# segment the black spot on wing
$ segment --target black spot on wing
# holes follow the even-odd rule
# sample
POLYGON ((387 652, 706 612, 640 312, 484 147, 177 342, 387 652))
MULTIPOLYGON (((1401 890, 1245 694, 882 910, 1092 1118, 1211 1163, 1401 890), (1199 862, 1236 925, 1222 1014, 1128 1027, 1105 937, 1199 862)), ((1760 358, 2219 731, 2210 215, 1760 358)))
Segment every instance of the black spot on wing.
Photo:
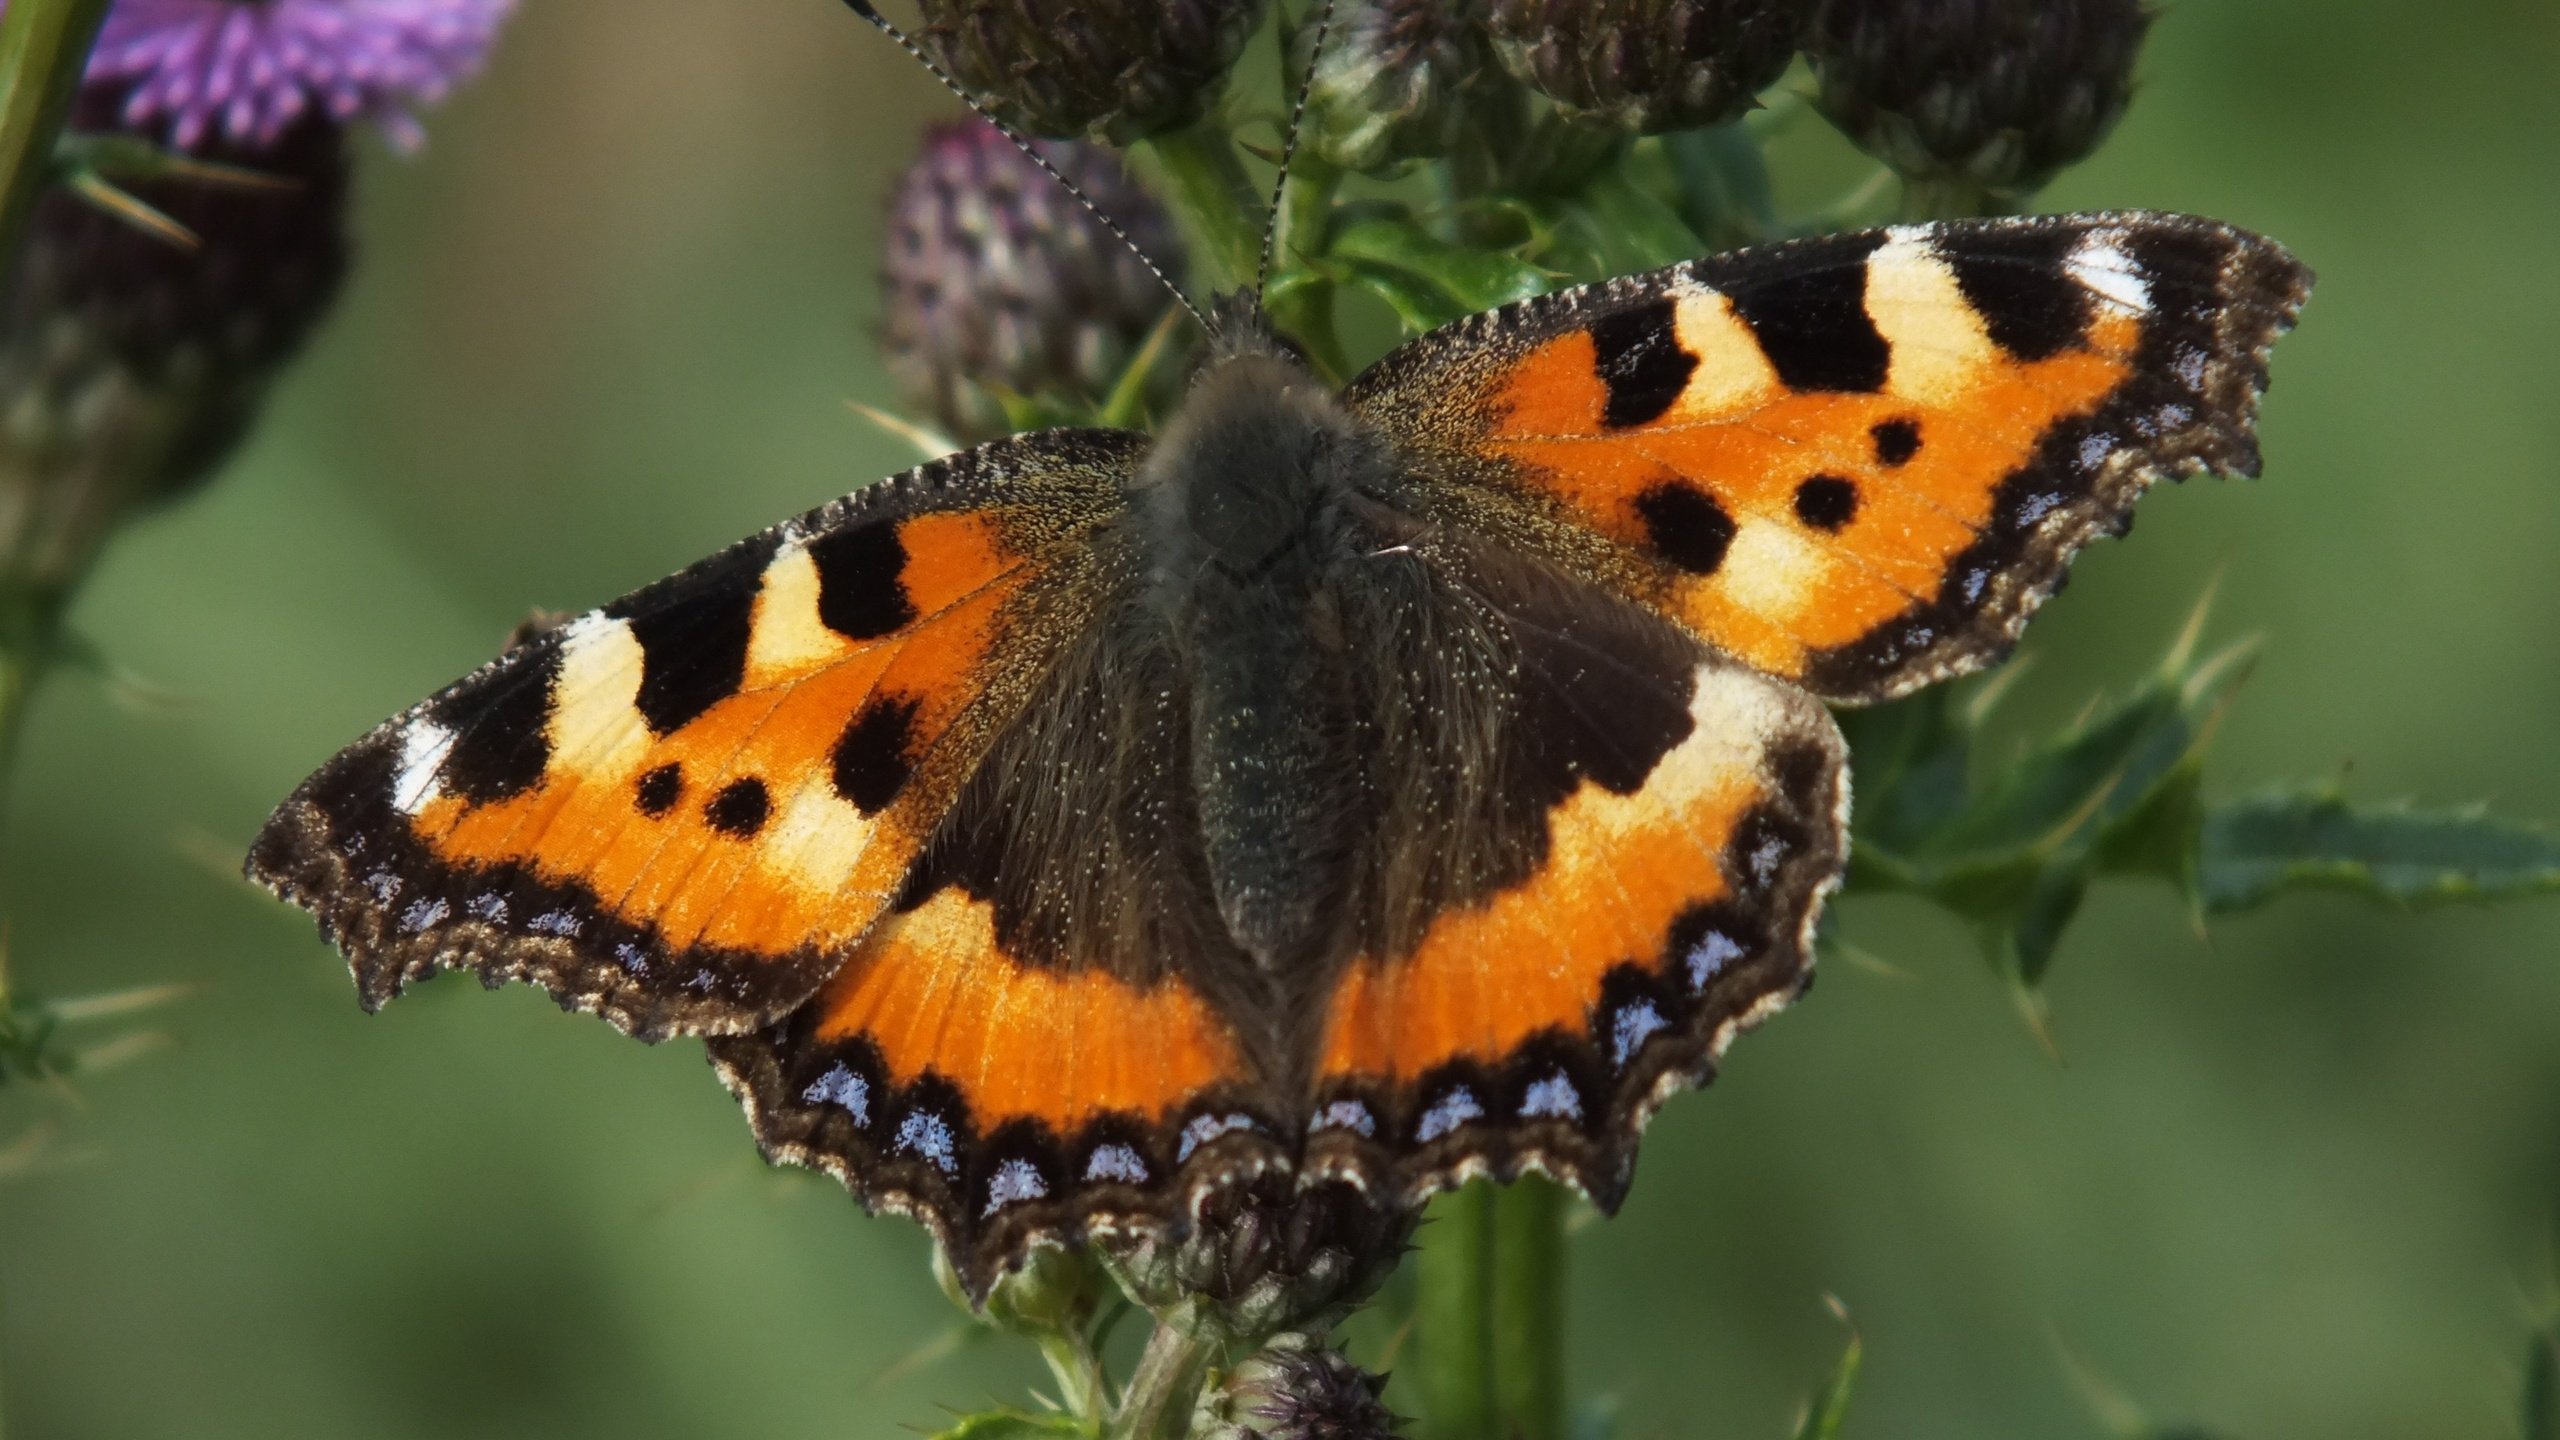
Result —
POLYGON ((777 542, 769 536, 753 539, 667 582, 605 607, 606 616, 626 620, 644 655, 637 705, 653 733, 665 736, 739 691, 744 678, 756 596, 777 542))
POLYGON ((1882 389, 1890 366, 1890 345, 1876 329, 1865 308, 1866 261, 1884 240, 1878 233, 1819 242, 1816 263, 1759 278, 1744 270, 1725 276, 1712 264, 1702 268, 1700 275, 1728 295, 1736 313, 1749 325, 1782 382, 1801 390, 1870 393, 1882 389))
POLYGON ((1907 463, 1917 455, 1922 440, 1918 422, 1907 417, 1877 423, 1870 430, 1877 461, 1887 467, 1898 467, 1907 463))
POLYGON ((681 764, 669 763, 655 767, 642 775, 636 785, 636 803, 641 811, 652 818, 661 817, 670 811, 681 799, 684 788, 681 764))
POLYGON ((1635 506, 1654 550, 1680 569, 1699 575, 1711 575, 1720 567, 1737 530, 1734 520, 1713 497, 1687 482, 1673 481, 1655 485, 1638 495, 1635 506))
POLYGON ((820 585, 818 608, 821 621, 833 630, 855 640, 880 638, 913 622, 918 615, 900 579, 907 556, 894 522, 883 522, 844 529, 812 538, 806 546, 817 568, 820 585))
POLYGON ((1836 532, 1846 526, 1856 514, 1859 496, 1854 482, 1835 475, 1817 475, 1802 482, 1794 493, 1794 507, 1800 520, 1809 527, 1827 532, 1836 532))
POLYGON ((1992 340, 2021 361, 2043 361, 2079 343, 2089 326, 2092 296, 2067 268, 2067 261, 2086 233, 2075 226, 2023 223, 1977 227, 1939 240, 1939 252, 1953 270, 1962 294, 1980 315, 1992 340))
POLYGON ((526 791, 539 784, 552 753, 547 728, 560 668, 560 652, 556 644, 546 644, 486 674, 461 683, 430 707, 429 718, 456 736, 438 774, 442 787, 473 804, 494 802, 526 791))
POLYGON ((875 696, 857 712, 838 741, 833 754, 833 780, 837 793, 867 815, 876 814, 893 802, 911 778, 914 766, 909 751, 914 721, 920 709, 919 701, 907 696, 885 695, 875 696))
POLYGON ((718 792, 704 809, 705 820, 713 829, 737 838, 750 838, 761 830, 772 812, 768 789, 761 780, 754 777, 745 777, 733 781, 718 792))
POLYGON ((1677 401, 1700 362, 1678 345, 1673 301, 1664 296, 1603 316, 1590 327, 1596 352, 1595 371, 1608 389, 1602 419, 1607 427, 1622 428, 1644 424, 1660 417, 1677 401))

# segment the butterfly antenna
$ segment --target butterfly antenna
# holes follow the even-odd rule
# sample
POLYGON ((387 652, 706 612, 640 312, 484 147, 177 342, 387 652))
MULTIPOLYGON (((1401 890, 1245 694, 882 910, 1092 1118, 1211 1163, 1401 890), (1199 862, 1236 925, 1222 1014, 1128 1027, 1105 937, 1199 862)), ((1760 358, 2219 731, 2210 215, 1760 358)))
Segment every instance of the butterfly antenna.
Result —
POLYGON ((1328 35, 1335 0, 1324 0, 1319 11, 1307 68, 1294 99, 1285 134, 1279 166, 1269 203, 1254 291, 1258 303, 1265 290, 1272 264, 1280 222, 1280 211, 1312 86, 1328 35))
POLYGON ((998 117, 915 41, 865 0, 845 0, 847 7, 889 37, 963 103, 1006 138, 1126 247, 1205 332, 1214 335, 1217 330, 1208 317, 1157 261, 1123 227, 1012 126, 998 117))

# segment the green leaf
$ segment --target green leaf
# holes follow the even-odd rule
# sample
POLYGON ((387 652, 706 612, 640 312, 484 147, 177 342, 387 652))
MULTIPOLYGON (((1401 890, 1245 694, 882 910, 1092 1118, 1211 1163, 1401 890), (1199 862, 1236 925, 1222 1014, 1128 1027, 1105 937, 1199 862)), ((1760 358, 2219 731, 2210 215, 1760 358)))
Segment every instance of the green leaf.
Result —
POLYGON ((2353 890, 2402 904, 2488 899, 2560 890, 2560 842, 2534 828, 2491 817, 2477 809, 2431 812, 2402 807, 2356 809, 2332 790, 2272 791, 2215 808, 2203 820, 2199 848, 2199 885, 2204 905, 2215 913, 2247 909, 2289 890, 2318 887, 2353 890))
POLYGON ((1713 247, 1723 249, 1759 242, 1775 235, 1779 229, 1774 190, 1760 142, 1746 123, 1737 122, 1702 130, 1679 132, 1661 138, 1661 146, 1680 188, 1679 208, 1689 227, 1713 247))
POLYGON ((1339 284, 1367 292, 1388 306, 1397 318, 1408 337, 1434 330, 1469 313, 1450 299, 1444 290, 1412 275, 1379 267, 1356 265, 1342 267, 1339 284))
POLYGON ((1025 395, 988 384, 985 388, 1003 409, 1008 427, 1017 432, 1096 424, 1092 410, 1065 397, 1050 395, 1025 395))
POLYGON ((1639 184, 1625 163, 1598 174, 1575 200, 1614 247, 1615 258, 1623 262, 1622 273, 1649 271, 1700 257, 1710 248, 1672 205, 1639 184))
POLYGON ((1837 717, 1851 748, 1856 794, 1855 816, 1861 844, 1897 852, 1915 848, 1967 803, 1974 731, 1954 705, 1952 687, 1936 686, 1897 702, 1842 713, 1837 717))
POLYGON ((2049 853, 2095 847, 2105 832, 2137 816, 2199 756, 2236 673, 2238 652, 2227 652, 2190 672, 2166 667, 2136 692, 2033 750, 2003 772, 1973 806, 1933 840, 1936 847, 1951 854, 2032 851, 2049 853))
POLYGON ((2021 988, 2022 1014, 2041 1015, 2029 991, 2046 975, 2093 879, 2104 873, 2163 875, 2194 894, 2202 756, 2242 667, 2242 648, 2196 661, 2192 624, 2153 673, 2131 693, 2035 745, 1976 788, 1969 775, 1982 719, 2000 692, 1997 679, 1966 700, 1922 697, 1844 718, 1860 788, 1850 878, 1853 887, 1920 892, 1975 923, 1995 968, 2021 988))
POLYGON ((1376 217, 1353 220, 1337 229, 1328 247, 1328 254, 1366 271, 1384 272, 1429 286, 1454 308, 1451 318, 1546 293, 1554 278, 1548 271, 1508 253, 1460 247, 1443 240, 1409 218, 1376 217))
POLYGON ((1070 1417, 1060 1414, 1040 1414, 1006 1409, 963 1416, 950 1426, 935 1434, 932 1440, 1052 1440, 1056 1437, 1092 1437, 1096 1432, 1070 1417))
POLYGON ((2058 948, 2063 933, 2084 899, 2089 881, 2089 869, 2085 862, 2053 866, 2038 875, 2004 929, 2008 952, 2004 969, 2028 987, 2039 985, 2058 948))

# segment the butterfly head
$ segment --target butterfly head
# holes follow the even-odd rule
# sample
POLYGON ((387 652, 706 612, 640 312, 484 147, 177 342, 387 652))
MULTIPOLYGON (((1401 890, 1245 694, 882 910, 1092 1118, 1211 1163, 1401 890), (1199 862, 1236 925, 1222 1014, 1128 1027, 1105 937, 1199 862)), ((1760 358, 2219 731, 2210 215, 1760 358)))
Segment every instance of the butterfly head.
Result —
POLYGON ((1305 351, 1278 330, 1257 293, 1240 289, 1217 297, 1212 304, 1208 329, 1209 346, 1208 369, 1244 356, 1262 356, 1287 360, 1302 368, 1311 368, 1305 351))

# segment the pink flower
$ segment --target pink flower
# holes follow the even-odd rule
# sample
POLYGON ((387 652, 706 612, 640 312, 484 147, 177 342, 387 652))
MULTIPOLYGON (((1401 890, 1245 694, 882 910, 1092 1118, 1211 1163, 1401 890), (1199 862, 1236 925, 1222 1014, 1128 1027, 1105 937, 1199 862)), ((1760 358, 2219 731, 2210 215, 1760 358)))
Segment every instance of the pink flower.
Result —
POLYGON ((102 29, 86 75, 90 85, 124 87, 120 119, 136 132, 162 132, 173 147, 193 150, 211 139, 251 148, 267 146, 305 115, 319 114, 341 124, 370 121, 398 148, 414 148, 424 137, 410 109, 432 105, 477 71, 515 0, 117 0, 102 29))

